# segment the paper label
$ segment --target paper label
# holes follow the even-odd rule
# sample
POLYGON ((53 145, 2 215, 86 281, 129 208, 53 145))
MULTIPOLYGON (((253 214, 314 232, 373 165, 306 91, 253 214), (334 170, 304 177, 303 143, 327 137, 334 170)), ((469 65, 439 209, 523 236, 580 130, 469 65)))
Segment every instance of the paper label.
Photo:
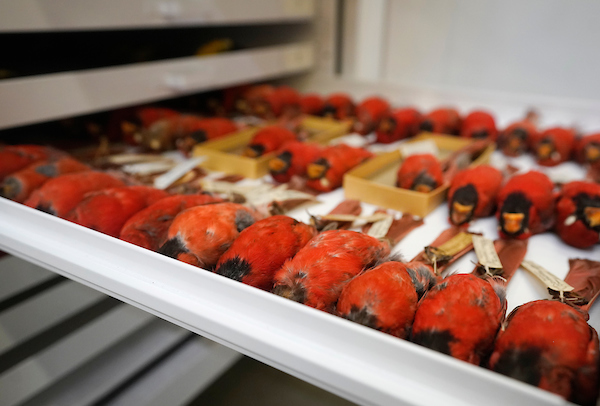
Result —
POLYGON ((287 185, 284 184, 276 187, 271 187, 268 189, 258 188, 260 189, 254 189, 250 192, 245 194, 248 203, 257 206, 266 205, 275 201, 283 201, 300 199, 313 201, 316 200, 314 196, 300 191, 287 189, 287 185))
POLYGON ((384 219, 377 221, 372 225, 367 234, 375 238, 380 239, 385 238, 394 220, 393 216, 387 215, 384 219))
POLYGON ((167 171, 174 167, 174 163, 167 161, 155 161, 153 162, 146 162, 131 164, 124 165, 121 169, 125 172, 132 174, 145 175, 153 174, 167 171))
POLYGON ((574 290, 574 288, 544 268, 537 264, 533 262, 528 260, 524 260, 521 264, 522 267, 533 274, 543 283, 549 288, 559 292, 569 292, 574 290))
POLYGON ((141 154, 120 154, 116 155, 113 155, 106 157, 106 161, 112 164, 119 165, 130 164, 142 162, 147 162, 164 161, 169 160, 164 157, 159 155, 141 154))
POLYGON ((431 154, 434 156, 439 158, 439 150, 436 143, 432 140, 426 140, 406 143, 402 144, 399 148, 401 154, 403 158, 413 155, 418 154, 431 154))
POLYGON ((202 156, 191 158, 180 164, 179 164, 167 172, 157 177, 154 181, 154 187, 158 189, 165 189, 175 182, 180 178, 200 164, 206 160, 206 157, 202 156))
POLYGON ((340 137, 338 137, 330 141, 329 145, 345 144, 352 147, 358 147, 358 148, 366 146, 369 142, 367 138, 357 133, 353 133, 340 137))
POLYGON ((482 236, 476 235, 472 235, 472 240, 475 252, 479 263, 487 269, 502 269, 502 264, 495 249, 493 241, 482 236))
POLYGON ((473 243, 472 238, 472 234, 465 232, 461 232, 437 248, 445 254, 449 256, 453 256, 457 254, 468 246, 473 243))
POLYGON ((344 214, 331 214, 320 216, 318 216, 322 219, 333 221, 340 221, 347 222, 359 220, 362 220, 369 223, 380 221, 390 217, 390 215, 385 213, 375 213, 375 214, 367 216, 354 215, 344 214))

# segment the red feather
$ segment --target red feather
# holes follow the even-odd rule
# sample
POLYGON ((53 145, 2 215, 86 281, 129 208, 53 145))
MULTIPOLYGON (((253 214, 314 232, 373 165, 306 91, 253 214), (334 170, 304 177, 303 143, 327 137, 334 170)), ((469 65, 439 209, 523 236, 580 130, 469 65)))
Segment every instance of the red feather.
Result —
POLYGON ((283 127, 275 125, 264 127, 257 131, 248 145, 248 146, 244 152, 244 156, 255 157, 264 155, 277 150, 285 144, 289 142, 297 140, 297 136, 291 131, 283 127))
POLYGON ((324 149, 317 160, 310 164, 307 169, 307 173, 308 179, 307 186, 318 191, 324 192, 328 192, 342 186, 343 178, 344 174, 361 163, 373 156, 373 154, 367 150, 362 148, 352 147, 345 144, 338 144, 324 149))
POLYGON ((382 143, 389 143, 411 137, 417 134, 419 130, 419 127, 423 118, 420 112, 413 108, 404 108, 391 111, 390 113, 383 117, 376 131, 377 142, 382 143))
POLYGON ((466 116, 463 120, 460 133, 461 137, 470 138, 489 138, 496 141, 497 135, 497 130, 494 117, 490 113, 483 111, 473 111, 466 116))
POLYGON ((328 96, 325 100, 325 105, 323 109, 323 116, 328 117, 334 118, 338 120, 345 120, 355 115, 355 105, 351 97, 344 93, 336 93, 328 96))
POLYGON ((555 166, 570 159, 575 145, 575 132, 570 129, 557 127, 546 130, 532 140, 532 148, 536 157, 538 164, 545 166, 555 166))
POLYGON ((435 133, 450 134, 454 135, 458 134, 461 127, 462 120, 457 110, 453 108, 441 108, 433 111, 424 116, 423 120, 421 123, 420 130, 435 133))
POLYGON ((298 176, 305 177, 308 165, 316 160, 321 152, 321 148, 318 144, 310 143, 306 143, 298 141, 291 141, 283 145, 277 152, 277 157, 272 159, 269 163, 270 173, 274 180, 281 183, 289 182, 293 176, 298 176))
POLYGON ((428 192, 434 190, 443 184, 443 174, 441 165, 437 158, 430 154, 415 154, 406 158, 401 165, 397 173, 397 186, 406 189, 428 192))
POLYGON ((354 126, 355 131, 362 135, 366 135, 374 131, 383 117, 389 113, 390 105, 388 101, 379 97, 371 97, 362 101, 356 108, 356 116, 357 120, 354 126))
POLYGON ((595 183, 575 181, 567 184, 563 186, 560 197, 556 206, 557 221, 556 224, 556 230, 561 239, 568 244, 578 248, 588 248, 596 244, 600 241, 600 185, 595 183), (596 212, 594 217, 592 211, 596 212))
POLYGON ((536 125, 529 120, 522 120, 511 124, 499 135, 498 140, 499 149, 506 155, 515 157, 521 155, 527 151, 534 140, 538 138, 538 131, 536 125))

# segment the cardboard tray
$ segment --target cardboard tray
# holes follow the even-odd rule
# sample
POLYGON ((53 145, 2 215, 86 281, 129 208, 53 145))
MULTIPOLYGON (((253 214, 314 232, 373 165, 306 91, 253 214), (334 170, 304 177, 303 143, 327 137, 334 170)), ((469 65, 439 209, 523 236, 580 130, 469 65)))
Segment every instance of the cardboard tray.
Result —
MULTIPOLYGON (((254 135, 261 127, 256 127, 241 131, 230 136, 215 140, 206 142, 195 147, 193 151, 193 156, 207 156, 206 161, 201 165, 205 168, 230 174, 236 174, 255 179, 268 174, 268 162, 276 156, 274 152, 255 158, 247 157, 240 155, 254 135)), ((351 121, 339 121, 312 116, 306 116, 301 123, 301 130, 308 132, 308 141, 325 144, 332 139, 348 133, 351 126, 351 121)))
MULTIPOLYGON (((345 175, 343 184, 346 198, 360 200, 364 202, 424 217, 444 202, 450 184, 444 184, 429 193, 425 193, 399 188, 395 186, 397 172, 402 162, 402 155, 399 149, 378 156, 355 168, 345 175)), ((453 136, 423 133, 406 143, 411 143, 428 139, 434 141, 440 152, 439 158, 443 159, 454 152, 474 141, 453 136)), ((470 167, 487 163, 496 145, 492 144, 471 162, 470 167)))

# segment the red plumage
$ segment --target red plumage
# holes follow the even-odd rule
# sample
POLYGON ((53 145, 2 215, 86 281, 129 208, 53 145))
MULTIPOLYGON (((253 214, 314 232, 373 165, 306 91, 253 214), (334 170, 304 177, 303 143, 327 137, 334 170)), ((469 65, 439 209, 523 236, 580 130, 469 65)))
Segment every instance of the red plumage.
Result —
POLYGON ((392 111, 382 118, 376 131, 377 142, 382 143, 389 143, 411 137, 418 133, 420 124, 423 118, 420 112, 414 108, 400 108, 392 111))
POLYGON ((315 115, 317 116, 321 114, 326 102, 324 100, 320 95, 314 93, 307 94, 301 95, 300 100, 300 109, 302 114, 311 115, 315 115))
POLYGON ((142 144, 144 140, 143 137, 143 132, 149 128, 155 123, 161 120, 178 117, 182 114, 172 109, 157 107, 141 107, 133 110, 129 108, 117 110, 111 114, 109 125, 109 134, 113 131, 112 128, 119 126, 121 135, 125 142, 134 145, 142 144))
POLYGON ((342 186, 343 178, 344 174, 369 158, 373 157, 372 153, 365 149, 356 147, 352 147, 345 144, 338 144, 326 148, 321 152, 319 157, 307 167, 307 175, 308 179, 307 186, 321 192, 328 192, 342 186))
POLYGON ((215 269, 216 273, 252 286, 265 290, 271 290, 273 286, 273 279, 275 274, 282 266, 286 260, 290 259, 316 235, 316 229, 312 226, 305 224, 287 216, 277 215, 259 221, 243 230, 230 247, 220 258, 215 269))
POLYGON ((366 135, 374 131, 378 126, 382 118, 389 113, 390 105, 388 101, 379 97, 371 97, 362 101, 356 108, 355 115, 356 113, 356 121, 354 127, 355 131, 362 135, 366 135))
POLYGON ((441 165, 438 159, 431 154, 416 154, 408 157, 403 161, 397 172, 397 181, 396 185, 401 188, 413 190, 426 193, 434 190, 443 184, 443 173, 441 165))
POLYGON ((288 86, 279 86, 277 87, 265 88, 250 99, 250 105, 252 114, 265 119, 271 119, 282 116, 287 113, 298 113, 300 106, 300 95, 296 90, 288 86))
POLYGON ((600 184, 587 182, 575 181, 567 184, 563 186, 560 197, 556 206, 556 231, 562 240, 568 244, 580 248, 587 248, 597 244, 600 240, 600 184))
POLYGON ((463 121, 461 126, 460 135, 461 137, 470 138, 489 138, 495 141, 497 137, 497 130, 494 117, 490 113, 483 111, 473 111, 466 116, 463 121))
POLYGON ((306 143, 298 141, 292 141, 283 145, 277 152, 277 157, 273 158, 269 163, 269 167, 270 173, 274 180, 281 183, 289 182, 294 175, 304 177, 306 173, 308 165, 318 159, 319 155, 321 151, 321 147, 317 144, 311 143, 306 143))
POLYGON ((538 164, 545 166, 555 166, 570 159, 575 145, 575 132, 570 129, 555 127, 544 131, 532 139, 532 149, 536 157, 538 164))
POLYGON ((522 120, 511 124, 503 131, 499 134, 498 143, 499 148, 505 155, 514 157, 519 156, 526 152, 533 140, 538 139, 538 131, 536 126, 531 120, 522 120))
POLYGON ((453 108, 440 108, 433 111, 424 116, 420 126, 420 130, 428 132, 454 135, 458 134, 462 124, 462 120, 458 111, 453 108))
POLYGON ((257 131, 249 143, 243 154, 244 156, 253 157, 258 157, 275 151, 282 147, 286 143, 297 140, 296 134, 286 128, 276 125, 272 125, 261 128, 257 131))
POLYGON ((192 207, 177 215, 170 226, 167 233, 167 240, 160 248, 158 252, 187 263, 207 269, 212 269, 216 264, 220 256, 229 248, 240 232, 251 225, 260 218, 258 212, 243 205, 232 203, 219 203, 192 207))
POLYGON ((20 203, 24 202, 30 195, 35 190, 42 186, 48 180, 65 174, 85 171, 91 168, 73 158, 66 156, 35 162, 29 166, 6 177, 0 186, 0 195, 20 203))
POLYGON ((387 257, 390 251, 389 244, 362 233, 345 230, 333 230, 323 232, 310 240, 306 246, 299 251, 293 259, 287 261, 275 275, 273 293, 321 310, 332 312, 343 288, 350 280, 364 270, 374 265, 377 261, 387 257))
POLYGON ((430 267, 418 262, 406 264, 398 262, 386 262, 361 274, 351 280, 343 289, 337 304, 337 314, 344 318, 401 338, 407 338, 411 328, 419 299, 429 288, 435 284, 437 278, 430 267))
POLYGON ((57 152, 47 147, 36 145, 18 145, 14 146, 0 146, 0 182, 7 176, 15 172, 25 168, 35 162, 46 159, 51 155, 57 152))
POLYGON ((325 104, 323 110, 323 115, 326 117, 334 118, 338 120, 345 120, 349 118, 354 116, 355 112, 355 105, 352 99, 348 94, 342 93, 335 93, 328 96, 325 100, 325 104))
POLYGON ((268 94, 272 92, 274 88, 272 85, 264 84, 256 85, 245 88, 241 96, 236 103, 236 107, 239 112, 243 114, 254 114, 254 109, 257 103, 262 102, 268 94))
POLYGON ((499 233, 501 238, 510 238, 525 239, 533 235, 549 230, 554 225, 554 213, 555 199, 553 193, 553 183, 545 174, 535 171, 531 171, 524 174, 514 176, 504 185, 498 196, 498 206, 497 217, 499 221, 499 233))
POLYGON ((28 199, 25 200, 24 204, 59 217, 64 218, 81 202, 86 193, 102 189, 125 186, 123 182, 115 177, 105 173, 94 171, 85 171, 81 172, 68 174, 53 178, 44 183, 40 188, 32 192, 28 199))
POLYGON ((590 165, 592 167, 600 170, 600 133, 596 133, 583 137, 577 141, 575 151, 575 155, 578 162, 590 165))
POLYGON ((598 360, 599 347, 597 332, 587 324, 585 316, 573 307, 557 301, 537 300, 517 307, 508 317, 496 340, 495 347, 489 363, 490 368, 495 371, 557 394, 570 401, 584 405, 595 405, 598 394, 598 360))
POLYGON ((134 214, 123 226, 120 233, 119 238, 123 240, 139 246, 156 252, 166 241, 168 229, 175 217, 181 212, 192 207, 207 204, 218 203, 223 202, 223 199, 207 194, 200 194, 198 195, 176 195, 166 197, 150 205, 146 208, 134 214))
POLYGON ((478 365, 482 363, 492 351, 495 337, 505 316, 506 304, 504 288, 493 280, 489 282, 470 274, 455 274, 445 278, 428 291, 419 303, 415 316, 411 336, 411 341, 470 363, 478 365))
POLYGON ((458 172, 452 180, 448 194, 449 215, 449 219, 452 224, 459 226, 467 223, 475 218, 479 218, 488 216, 494 213, 498 194, 502 186, 503 176, 501 172, 495 168, 488 165, 482 165, 466 169, 458 172))
POLYGON ((127 186, 125 187, 109 188, 97 191, 87 193, 79 204, 67 215, 66 219, 83 226, 107 234, 114 237, 118 237, 123 226, 128 219, 136 213, 159 200, 164 198, 169 195, 165 191, 146 186, 127 186))
POLYGON ((191 128, 191 132, 182 134, 176 138, 176 147, 185 154, 188 154, 195 145, 204 142, 217 139, 236 132, 238 129, 237 125, 232 121, 226 118, 218 117, 214 117, 210 118, 206 118, 196 121, 191 128))

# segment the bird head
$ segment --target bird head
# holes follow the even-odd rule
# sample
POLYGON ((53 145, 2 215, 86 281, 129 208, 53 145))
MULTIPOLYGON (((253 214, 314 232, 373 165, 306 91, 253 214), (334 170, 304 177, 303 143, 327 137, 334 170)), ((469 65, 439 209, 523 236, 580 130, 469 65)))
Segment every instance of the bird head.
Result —
POLYGON ((482 127, 478 127, 480 128, 474 128, 470 133, 470 137, 476 139, 484 139, 488 137, 489 133, 487 129, 482 127))
POLYGON ((526 148, 527 136, 527 131, 522 128, 516 128, 508 134, 507 133, 506 148, 513 153, 519 153, 523 152, 526 148))
POLYGON ((263 155, 264 153, 265 148, 263 145, 257 144, 250 144, 244 151, 242 155, 248 157, 255 158, 263 155))
POLYGON ((472 184, 468 184, 457 189, 453 195, 450 207, 450 219, 452 223, 457 226, 467 223, 472 220, 478 200, 478 192, 472 184))
POLYGON ((435 125, 432 119, 427 119, 423 121, 420 126, 420 130, 426 132, 434 132, 435 125))
POLYGON ((573 198, 576 204, 576 210, 574 214, 566 218, 565 223, 567 226, 580 219, 589 229, 600 232, 600 196, 591 196, 586 193, 580 193, 573 198))
POLYGON ((428 193, 434 190, 439 186, 436 180, 426 171, 422 171, 414 180, 411 189, 415 191, 424 193, 428 193))
POLYGON ((321 113, 323 117, 330 118, 335 118, 337 112, 336 107, 329 103, 325 105, 321 113))
POLYGON ((532 204, 526 196, 523 193, 517 192, 509 195, 505 200, 500 211, 499 225, 502 231, 507 235, 511 237, 517 237, 525 233, 529 232, 528 228, 529 218, 529 212, 532 204))
POLYGON ((277 174, 285 173, 291 165, 292 155, 289 151, 284 151, 276 157, 269 161, 269 164, 268 164, 270 172, 277 174))
POLYGON ((307 175, 310 180, 314 180, 323 178, 326 174, 330 167, 329 162, 325 158, 321 158, 316 161, 310 164, 307 168, 307 175))
POLYGON ((556 159, 557 152, 554 144, 553 140, 547 137, 542 139, 538 145, 536 149, 536 155, 539 160, 556 159))
POLYGON ((382 132, 387 134, 392 133, 395 129, 397 125, 396 121, 394 118, 390 117, 384 117, 380 122, 378 128, 378 130, 382 132))
POLYGON ((600 161, 600 143, 594 142, 589 142, 591 143, 587 144, 584 151, 585 155, 585 161, 589 163, 593 163, 599 161, 600 161))

